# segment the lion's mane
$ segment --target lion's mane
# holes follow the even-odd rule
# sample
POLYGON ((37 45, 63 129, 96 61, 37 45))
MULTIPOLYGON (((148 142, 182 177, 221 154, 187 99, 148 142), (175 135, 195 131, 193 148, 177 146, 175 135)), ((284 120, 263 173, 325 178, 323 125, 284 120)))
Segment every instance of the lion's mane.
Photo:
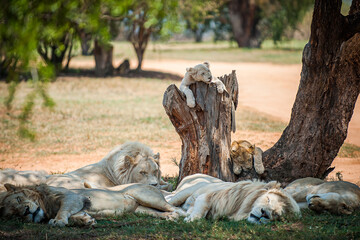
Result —
MULTIPOLYGON (((136 160, 138 155, 141 155, 143 160, 154 155, 154 154, 151 148, 141 143, 137 142, 128 142, 114 148, 108 155, 104 157, 100 163, 103 165, 106 175, 115 185, 119 185, 129 183, 129 179, 131 176, 132 170, 138 162, 135 162, 129 166, 126 166, 127 162, 125 161, 125 157, 129 156, 136 160)), ((155 163, 160 167, 160 163, 158 159, 154 159, 155 163)), ((160 180, 160 173, 159 178, 160 180)))

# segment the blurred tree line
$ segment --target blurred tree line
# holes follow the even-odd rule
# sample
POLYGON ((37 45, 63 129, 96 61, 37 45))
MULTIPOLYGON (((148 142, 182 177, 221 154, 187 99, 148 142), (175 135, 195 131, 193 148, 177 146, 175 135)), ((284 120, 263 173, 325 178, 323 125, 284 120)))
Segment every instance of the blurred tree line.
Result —
POLYGON ((281 40, 296 28, 297 24, 312 5, 313 0, 178 0, 56 0, 16 0, 2 2, 0 13, 0 79, 6 79, 9 83, 9 94, 5 102, 7 108, 11 110, 11 105, 18 82, 23 78, 28 79, 34 86, 33 91, 29 94, 25 103, 20 117, 23 135, 32 136, 25 126, 36 97, 42 97, 45 106, 50 107, 55 104, 46 93, 46 83, 53 79, 60 72, 69 68, 69 64, 74 54, 74 46, 80 45, 82 55, 94 54, 96 66, 95 73, 99 76, 111 74, 113 70, 112 61, 112 47, 110 41, 116 37, 121 30, 123 36, 132 44, 138 60, 137 70, 141 70, 144 54, 150 39, 168 39, 176 32, 182 32, 186 30, 192 33, 196 42, 201 42, 205 32, 214 32, 214 41, 224 39, 235 40, 239 47, 259 47, 264 39, 271 38, 276 42, 281 40))

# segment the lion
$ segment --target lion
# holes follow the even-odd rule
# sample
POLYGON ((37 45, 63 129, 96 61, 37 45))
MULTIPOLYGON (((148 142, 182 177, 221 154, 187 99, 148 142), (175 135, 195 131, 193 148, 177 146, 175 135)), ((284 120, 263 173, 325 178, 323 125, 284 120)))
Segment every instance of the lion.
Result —
POLYGON ((5 170, 0 170, 0 191, 6 191, 4 184, 7 183, 22 185, 29 184, 38 184, 46 181, 46 176, 49 174, 45 171, 20 171, 13 169, 3 169, 5 170))
POLYGON ((301 215, 299 207, 293 198, 282 189, 280 188, 280 184, 274 181, 267 183, 256 181, 252 181, 248 180, 235 183, 231 182, 223 182, 222 180, 203 174, 196 174, 185 177, 173 194, 166 197, 169 203, 175 206, 180 206, 187 211, 185 221, 194 221, 194 220, 207 217, 218 218, 226 216, 233 220, 238 221, 244 219, 253 223, 266 223, 273 220, 279 220, 285 215, 292 214, 297 216, 301 215))
POLYGON ((301 208, 305 208, 307 207, 312 210, 319 213, 326 211, 338 215, 348 215, 353 213, 356 209, 360 207, 360 187, 350 182, 342 181, 331 181, 327 182, 316 178, 308 177, 306 178, 298 179, 289 184, 284 190, 289 193, 294 198, 301 208))
POLYGON ((233 164, 233 172, 237 175, 243 177, 247 177, 252 178, 263 175, 265 170, 262 160, 262 155, 263 153, 261 149, 252 144, 245 140, 238 141, 233 141, 231 145, 231 149, 230 156, 232 160, 233 164))
POLYGON ((60 175, 53 175, 48 177, 46 184, 57 187, 74 188, 80 188, 84 187, 84 184, 92 188, 98 188, 111 187, 124 184, 133 183, 142 183, 152 185, 164 190, 171 190, 172 185, 165 182, 161 179, 160 162, 159 163, 160 153, 154 154, 151 148, 139 142, 129 142, 116 147, 105 156, 100 162, 88 165, 74 171, 60 175))
POLYGON ((94 225, 97 221, 92 217, 99 218, 107 216, 120 215, 129 212, 137 212, 149 214, 153 216, 173 220, 185 214, 182 210, 171 205, 165 200, 160 190, 152 186, 143 184, 129 184, 107 189, 76 189, 70 190, 63 188, 49 186, 45 184, 30 186, 15 186, 11 184, 4 184, 8 192, 2 194, 0 198, 0 217, 8 219, 16 217, 28 222, 48 222, 49 225, 63 227, 69 223, 69 218, 79 225, 94 225))
POLYGON ((189 87, 192 84, 198 81, 200 81, 208 84, 213 83, 215 84, 219 93, 223 93, 226 89, 226 88, 222 81, 217 78, 214 78, 211 73, 210 68, 209 70, 210 65, 208 62, 204 62, 204 63, 196 65, 197 66, 191 67, 186 69, 186 73, 180 85, 180 91, 184 93, 186 97, 187 103, 187 104, 190 108, 194 108, 196 104, 194 95, 189 87))

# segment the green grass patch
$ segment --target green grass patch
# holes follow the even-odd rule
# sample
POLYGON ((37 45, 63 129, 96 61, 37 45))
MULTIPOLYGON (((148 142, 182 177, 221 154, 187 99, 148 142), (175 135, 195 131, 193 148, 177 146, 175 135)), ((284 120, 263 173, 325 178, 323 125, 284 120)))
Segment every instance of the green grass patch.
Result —
POLYGON ((275 222, 265 225, 257 225, 249 223, 245 220, 237 222, 231 221, 227 219, 215 220, 207 220, 203 219, 190 223, 186 223, 181 219, 175 222, 167 221, 144 215, 132 214, 126 214, 122 216, 98 220, 98 224, 94 228, 82 227, 77 227, 73 225, 63 228, 54 228, 44 224, 22 223, 16 220, 8 221, 0 220, 0 237, 10 239, 116 239, 287 239, 294 239, 298 240, 305 239, 358 239, 360 236, 360 229, 358 224, 360 220, 360 211, 355 212, 352 216, 336 216, 325 213, 320 215, 308 210, 302 210, 302 219, 296 220, 286 220, 282 222, 275 222))
POLYGON ((347 143, 344 143, 340 149, 339 154, 338 152, 338 157, 351 158, 356 158, 360 157, 360 146, 355 145, 347 143))
POLYGON ((251 131, 268 132, 281 132, 286 128, 287 124, 274 118, 274 117, 268 115, 264 113, 257 112, 248 108, 245 108, 241 107, 237 110, 236 119, 236 124, 237 130, 251 131))
MULTIPOLYGON (((168 43, 160 42, 151 42, 148 47, 145 53, 145 60, 161 60, 165 59, 203 61, 205 59, 212 62, 265 62, 277 64, 300 64, 302 57, 302 51, 307 41, 300 41, 294 40, 282 42, 276 45, 270 40, 263 41, 262 48, 238 48, 234 42, 231 43, 226 41, 216 43, 212 42, 195 43, 191 42, 172 42, 168 43)), ((131 43, 127 42, 113 42, 114 48, 114 59, 119 60, 127 58, 132 62, 137 62, 137 58, 131 43)), ((74 60, 84 60, 93 61, 93 56, 82 56, 78 55, 74 60)))

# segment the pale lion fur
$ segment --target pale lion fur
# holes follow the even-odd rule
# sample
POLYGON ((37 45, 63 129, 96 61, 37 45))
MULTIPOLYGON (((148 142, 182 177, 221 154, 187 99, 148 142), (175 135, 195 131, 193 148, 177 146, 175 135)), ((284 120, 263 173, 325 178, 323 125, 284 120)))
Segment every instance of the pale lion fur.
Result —
POLYGON ((4 184, 8 191, 2 194, 0 200, 0 217, 7 218, 17 217, 30 222, 37 222, 46 221, 53 226, 64 226, 68 224, 69 218, 73 218, 78 224, 85 225, 92 225, 97 222, 91 216, 99 217, 119 215, 129 212, 137 212, 146 213, 158 217, 173 220, 185 214, 182 210, 173 206, 166 202, 160 190, 152 186, 143 184, 128 184, 106 189, 78 189, 68 190, 64 188, 52 187, 44 184, 33 186, 25 186, 19 187, 9 184, 4 184))
POLYGON ((208 62, 204 62, 193 67, 187 68, 186 71, 185 75, 180 85, 180 90, 184 93, 186 97, 187 105, 191 108, 195 107, 196 104, 194 95, 189 87, 192 84, 200 81, 209 84, 213 83, 214 84, 215 84, 219 93, 223 93, 226 89, 226 88, 222 81, 217 78, 214 78, 210 70, 210 65, 208 62))
POLYGON ((165 190, 170 190, 172 186, 161 180, 160 161, 160 153, 154 154, 151 148, 139 142, 129 142, 116 147, 107 154, 100 162, 88 165, 74 171, 61 175, 54 175, 49 177, 46 182, 48 185, 69 188, 79 188, 84 186, 85 184, 94 188, 102 187, 111 187, 123 184, 134 183, 141 183, 153 185, 165 190))
POLYGON ((49 174, 45 171, 20 171, 13 169, 2 169, 4 170, 0 170, 0 191, 4 191, 6 190, 4 186, 5 183, 18 184, 16 185, 34 184, 38 184, 46 181, 46 176, 49 174))
POLYGON ((327 182, 316 178, 308 177, 306 178, 298 179, 289 184, 285 189, 294 198, 301 208, 307 207, 317 212, 327 211, 334 214, 351 214, 358 208, 360 208, 360 187, 350 182, 342 181, 331 181, 327 182))
POLYGON ((266 183, 258 181, 243 181, 235 183, 228 182, 224 182, 219 179, 202 174, 195 174, 185 178, 174 193, 166 197, 170 204, 177 206, 181 206, 187 213, 186 221, 191 221, 209 216, 216 218, 226 216, 236 221, 246 219, 249 221, 258 223, 278 219, 283 215, 289 214, 300 215, 300 210, 293 198, 280 188, 280 184, 276 182, 272 182, 266 183))

